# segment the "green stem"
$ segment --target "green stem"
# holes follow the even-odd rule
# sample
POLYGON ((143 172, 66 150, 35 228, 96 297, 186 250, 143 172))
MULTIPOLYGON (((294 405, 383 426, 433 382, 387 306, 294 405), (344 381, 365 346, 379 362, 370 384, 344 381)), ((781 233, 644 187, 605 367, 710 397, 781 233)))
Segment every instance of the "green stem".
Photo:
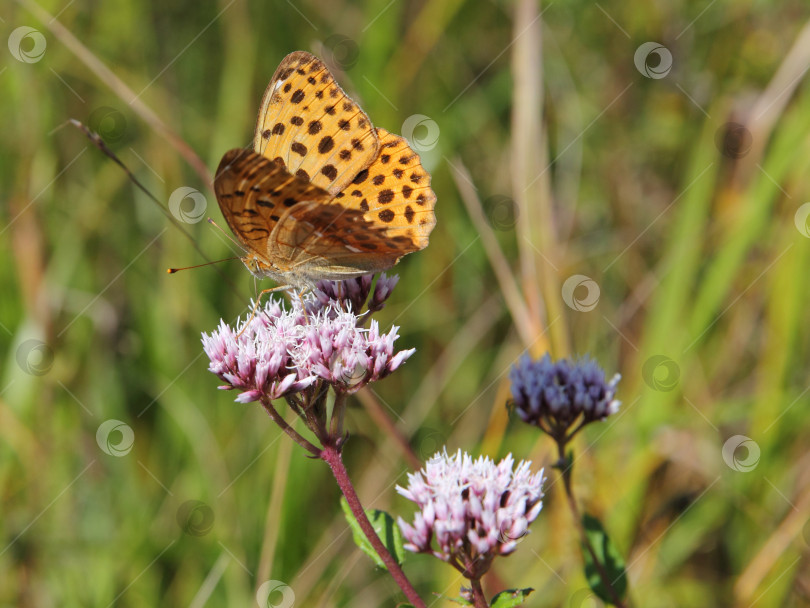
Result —
POLYGON ((611 580, 603 565, 599 560, 595 550, 587 535, 572 489, 572 480, 573 462, 569 462, 565 457, 565 440, 558 443, 558 449, 560 457, 560 467, 568 504, 573 516, 583 544, 590 555, 601 581, 611 598, 611 602, 618 608, 626 608, 618 593, 614 588, 611 580))

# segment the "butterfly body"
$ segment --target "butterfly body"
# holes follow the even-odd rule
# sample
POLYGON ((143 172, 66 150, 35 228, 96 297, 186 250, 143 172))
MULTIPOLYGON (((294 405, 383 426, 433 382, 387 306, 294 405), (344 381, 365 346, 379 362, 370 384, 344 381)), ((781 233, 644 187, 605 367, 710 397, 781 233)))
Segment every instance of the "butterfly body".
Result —
POLYGON ((220 163, 214 185, 219 204, 228 224, 247 252, 242 259, 249 271, 257 277, 269 277, 282 284, 306 289, 321 279, 340 280, 389 269, 405 254, 424 248, 435 222, 434 209, 436 198, 430 187, 430 176, 422 167, 418 156, 403 138, 374 127, 363 111, 343 92, 322 62, 308 53, 298 51, 287 56, 276 71, 264 95, 252 150, 235 149, 226 153, 220 163))

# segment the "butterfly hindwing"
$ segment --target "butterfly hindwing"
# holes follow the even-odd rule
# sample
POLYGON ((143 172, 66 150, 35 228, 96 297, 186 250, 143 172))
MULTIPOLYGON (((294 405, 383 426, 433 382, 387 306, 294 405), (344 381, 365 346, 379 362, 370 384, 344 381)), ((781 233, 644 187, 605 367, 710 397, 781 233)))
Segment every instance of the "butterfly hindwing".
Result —
POLYGON ((402 251, 402 255, 425 248, 428 243, 428 237, 436 222, 434 210, 436 197, 430 186, 431 176, 422 166, 418 154, 413 151, 405 139, 378 128, 380 147, 379 155, 369 167, 356 176, 355 180, 344 190, 345 200, 349 200, 363 211, 365 219, 383 227, 388 239, 395 241, 402 251))
POLYGON ((235 149, 226 153, 221 160, 215 179, 214 188, 221 211, 232 231, 244 245, 259 255, 266 256, 268 252, 268 242, 275 226, 290 208, 302 201, 325 202, 332 198, 329 193, 307 181, 290 174, 281 166, 249 150, 235 149))
POLYGON ((379 146, 376 130, 363 110, 345 94, 323 62, 309 53, 298 51, 286 56, 277 69, 264 94, 254 137, 254 151, 272 160, 280 159, 289 173, 308 180, 333 194, 337 194, 377 157, 379 146))
POLYGON ((400 244, 390 238, 385 227, 376 222, 368 221, 361 209, 345 207, 334 200, 326 204, 313 201, 300 204, 290 209, 277 226, 272 238, 274 255, 284 260, 283 265, 300 274, 329 279, 341 279, 384 270, 394 265, 404 254, 400 244))

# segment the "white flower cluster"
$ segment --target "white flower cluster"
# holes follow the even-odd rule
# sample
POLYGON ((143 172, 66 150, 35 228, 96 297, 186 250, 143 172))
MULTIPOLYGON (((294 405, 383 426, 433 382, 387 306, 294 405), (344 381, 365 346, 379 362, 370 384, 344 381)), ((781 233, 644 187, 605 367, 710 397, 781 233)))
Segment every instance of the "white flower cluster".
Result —
POLYGON ((528 527, 537 517, 542 507, 544 471, 533 474, 530 469, 531 462, 522 461, 513 470, 514 460, 511 453, 497 464, 483 455, 476 460, 460 450, 451 457, 446 452, 438 453, 428 461, 421 471, 408 475, 408 488, 396 487, 401 495, 417 504, 420 510, 416 513, 412 526, 400 518, 399 525, 407 541, 406 548, 415 552, 429 552, 470 574, 479 568, 487 569, 491 559, 498 555, 506 555, 514 551, 519 540, 528 533, 528 527), (434 538, 437 548, 432 547, 434 538))

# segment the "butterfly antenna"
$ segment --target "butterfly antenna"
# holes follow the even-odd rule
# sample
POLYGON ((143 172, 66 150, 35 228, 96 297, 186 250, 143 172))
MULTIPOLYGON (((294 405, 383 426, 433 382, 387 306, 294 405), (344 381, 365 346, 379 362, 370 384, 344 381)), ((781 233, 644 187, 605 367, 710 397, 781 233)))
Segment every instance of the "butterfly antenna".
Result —
POLYGON ((241 259, 237 256, 222 259, 185 267, 173 268, 168 268, 167 271, 168 274, 173 274, 180 271, 198 268, 216 264, 221 262, 241 259))
POLYGON ((207 222, 215 227, 219 230, 231 241, 238 247, 241 249, 244 249, 244 246, 237 241, 233 236, 220 227, 211 217, 207 218, 207 222))
MULTIPOLYGON (((190 241, 197 252, 206 260, 207 257, 194 238, 185 228, 170 212, 161 201, 150 192, 138 179, 117 155, 111 150, 100 136, 76 119, 69 119, 69 123, 83 132, 88 139, 103 153, 120 167, 126 174, 132 183, 159 207, 161 211, 174 226, 183 233, 186 238, 190 241)), ((238 294, 238 288, 220 268, 216 270, 229 286, 238 294)), ((205 265, 217 262, 209 260, 205 265)), ((174 269, 169 269, 170 274, 174 269)))

